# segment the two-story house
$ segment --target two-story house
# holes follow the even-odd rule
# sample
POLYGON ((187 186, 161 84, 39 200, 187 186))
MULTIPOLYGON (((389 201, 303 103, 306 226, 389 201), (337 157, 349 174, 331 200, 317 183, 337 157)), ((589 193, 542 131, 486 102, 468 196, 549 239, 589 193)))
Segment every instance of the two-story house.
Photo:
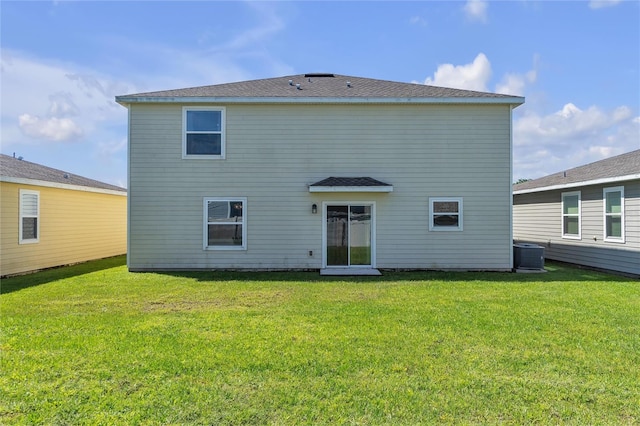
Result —
POLYGON ((522 97, 328 74, 315 73, 174 90, 118 96, 115 100, 129 109, 129 224, 128 263, 130 271, 196 269, 320 270, 324 273, 375 273, 379 269, 512 270, 511 192, 512 168, 512 109, 525 102, 522 97))

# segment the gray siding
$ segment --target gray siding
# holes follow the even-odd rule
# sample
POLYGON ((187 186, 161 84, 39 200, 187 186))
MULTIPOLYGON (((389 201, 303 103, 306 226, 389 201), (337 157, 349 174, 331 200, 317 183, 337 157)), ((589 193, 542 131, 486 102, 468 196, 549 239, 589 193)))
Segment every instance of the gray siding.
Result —
POLYGON ((182 105, 156 105, 134 104, 130 108, 130 230, 129 265, 131 269, 257 268, 264 269, 316 269, 322 267, 322 201, 370 201, 376 203, 377 267, 417 269, 511 269, 510 106, 503 105, 226 105, 226 160, 182 160, 181 155, 182 105), (203 251, 203 197, 247 197, 247 251, 203 251), (428 197, 464 197, 464 230, 460 232, 428 232, 428 197), (392 193, 309 193, 308 185, 330 176, 368 176, 394 185, 392 193), (319 207, 317 215, 310 212, 314 202, 319 207))
POLYGON ((558 190, 514 195, 514 237, 515 241, 536 243, 545 247, 545 258, 632 274, 640 275, 640 181, 625 182, 572 188, 565 191, 558 190), (624 186, 625 202, 625 243, 604 241, 603 218, 603 188, 624 186), (561 235, 561 192, 581 190, 582 214, 581 240, 564 239, 561 235))

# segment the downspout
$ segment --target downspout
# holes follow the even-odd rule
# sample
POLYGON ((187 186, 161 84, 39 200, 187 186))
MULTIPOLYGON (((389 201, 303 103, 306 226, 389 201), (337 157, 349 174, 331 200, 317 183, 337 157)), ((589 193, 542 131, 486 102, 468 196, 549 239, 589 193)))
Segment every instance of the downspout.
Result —
POLYGON ((131 231, 130 227, 131 219, 131 104, 126 104, 127 112, 127 252, 126 257, 127 269, 130 270, 131 265, 130 261, 131 243, 131 231))
POLYGON ((510 112, 510 140, 509 144, 510 156, 510 178, 508 183, 509 195, 509 204, 510 208, 509 215, 509 228, 510 232, 509 249, 509 262, 510 268, 512 271, 514 266, 513 261, 513 192, 512 188, 513 176, 513 111, 514 107, 513 104, 509 104, 510 112))

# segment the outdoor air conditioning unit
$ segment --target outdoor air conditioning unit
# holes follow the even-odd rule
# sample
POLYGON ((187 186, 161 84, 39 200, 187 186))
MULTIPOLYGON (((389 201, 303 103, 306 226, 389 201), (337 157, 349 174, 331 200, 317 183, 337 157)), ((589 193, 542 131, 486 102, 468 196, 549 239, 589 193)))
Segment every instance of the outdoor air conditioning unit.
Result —
POLYGON ((535 244, 523 243, 514 244, 514 269, 521 269, 544 270, 544 247, 535 244))

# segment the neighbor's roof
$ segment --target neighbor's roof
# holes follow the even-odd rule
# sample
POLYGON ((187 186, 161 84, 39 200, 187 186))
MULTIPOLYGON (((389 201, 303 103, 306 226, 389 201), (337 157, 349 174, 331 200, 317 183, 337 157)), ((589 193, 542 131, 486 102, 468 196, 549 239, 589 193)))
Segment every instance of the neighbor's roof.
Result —
POLYGON ((640 150, 636 150, 631 152, 595 162, 536 179, 517 184, 513 186, 513 194, 519 194, 577 187, 596 184, 620 182, 630 180, 640 179, 640 150))
POLYGON ((431 86, 422 84, 397 82, 333 74, 312 73, 198 87, 117 96, 116 101, 124 105, 140 102, 225 102, 244 103, 253 102, 264 103, 290 102, 307 103, 314 102, 362 103, 366 102, 441 103, 493 103, 518 105, 524 102, 524 97, 431 86))
POLYGON ((66 172, 6 155, 0 153, 0 181, 44 186, 63 187, 74 189, 97 189, 103 191, 113 191, 126 194, 127 190, 120 187, 66 172))

